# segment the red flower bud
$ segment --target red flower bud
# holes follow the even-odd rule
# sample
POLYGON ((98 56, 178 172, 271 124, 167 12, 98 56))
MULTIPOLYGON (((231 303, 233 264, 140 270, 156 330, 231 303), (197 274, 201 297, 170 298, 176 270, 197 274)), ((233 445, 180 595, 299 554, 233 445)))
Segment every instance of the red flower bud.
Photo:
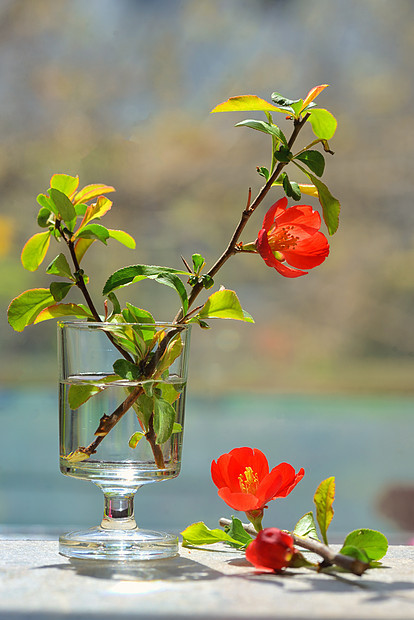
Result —
POLYGON ((279 571, 289 565, 289 563, 295 552, 293 545, 293 538, 288 534, 276 528, 265 528, 259 532, 257 536, 248 546, 246 550, 246 559, 257 568, 263 570, 268 570, 279 571))

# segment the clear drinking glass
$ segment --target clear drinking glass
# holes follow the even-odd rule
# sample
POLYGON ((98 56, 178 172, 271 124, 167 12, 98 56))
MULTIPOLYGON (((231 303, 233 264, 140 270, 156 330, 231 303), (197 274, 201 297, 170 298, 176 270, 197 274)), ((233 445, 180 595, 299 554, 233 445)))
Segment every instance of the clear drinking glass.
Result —
POLYGON ((63 474, 94 482, 104 492, 104 514, 100 525, 84 531, 71 532, 60 537, 60 553, 68 557, 107 559, 153 559, 175 556, 178 551, 178 540, 175 535, 140 529, 134 519, 134 496, 138 488, 148 483, 167 481, 180 473, 190 327, 180 325, 144 323, 93 323, 77 321, 60 321, 58 325, 60 440, 60 468, 63 474))

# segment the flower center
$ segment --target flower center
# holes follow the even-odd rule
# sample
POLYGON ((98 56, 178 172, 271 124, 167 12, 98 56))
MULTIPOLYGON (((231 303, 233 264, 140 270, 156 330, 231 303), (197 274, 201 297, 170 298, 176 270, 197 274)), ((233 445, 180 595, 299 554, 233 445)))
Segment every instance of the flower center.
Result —
POLYGON ((282 251, 288 249, 294 249, 299 239, 299 237, 294 236, 290 231, 295 228, 292 226, 287 226, 277 227, 275 224, 268 232, 268 240, 270 247, 273 252, 282 251))
POLYGON ((257 474, 253 470, 251 467, 246 467, 244 474, 240 474, 238 478, 241 491, 244 493, 248 493, 255 494, 259 485, 259 478, 257 474))

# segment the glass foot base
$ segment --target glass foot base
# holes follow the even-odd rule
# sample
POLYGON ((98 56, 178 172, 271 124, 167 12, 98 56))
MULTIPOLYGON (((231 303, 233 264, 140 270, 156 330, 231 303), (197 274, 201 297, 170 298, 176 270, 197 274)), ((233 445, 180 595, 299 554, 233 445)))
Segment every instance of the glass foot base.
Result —
POLYGON ((71 532, 59 537, 59 551, 61 555, 71 558, 120 561, 137 560, 151 560, 174 557, 178 554, 178 538, 172 534, 164 533, 136 528, 132 530, 107 530, 99 526, 87 530, 71 532))

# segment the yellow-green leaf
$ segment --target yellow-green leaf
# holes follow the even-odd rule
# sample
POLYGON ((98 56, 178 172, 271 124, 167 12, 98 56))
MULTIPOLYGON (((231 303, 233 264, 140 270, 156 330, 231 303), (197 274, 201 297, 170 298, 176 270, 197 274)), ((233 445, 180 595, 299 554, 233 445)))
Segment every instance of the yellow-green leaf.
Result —
POLYGON ((80 448, 68 454, 68 455, 63 457, 68 461, 73 462, 78 462, 83 461, 89 458, 91 456, 90 455, 80 448))
POLYGON ((197 546, 198 545, 213 544, 219 542, 225 542, 230 543, 235 546, 240 547, 244 545, 244 543, 232 538, 231 536, 224 531, 219 529, 210 529, 202 521, 191 525, 181 532, 183 539, 183 546, 193 545, 197 546))
POLYGON ((59 190, 55 188, 49 188, 49 194, 61 217, 67 224, 75 219, 76 219, 76 212, 74 206, 69 198, 66 194, 59 190))
POLYGON ((57 275, 61 277, 66 277, 70 279, 74 280, 70 267, 66 258, 64 254, 60 253, 50 264, 45 272, 51 275, 57 275))
POLYGON ((165 370, 169 368, 174 361, 182 354, 183 344, 179 332, 169 343, 167 347, 165 352, 161 358, 157 366, 157 376, 161 375, 165 370))
POLYGON ((78 231, 89 222, 94 219, 98 219, 104 216, 111 208, 113 202, 104 196, 100 196, 95 203, 87 207, 85 214, 81 223, 79 227, 78 231))
POLYGON ((34 271, 38 269, 44 258, 49 247, 51 234, 49 230, 44 232, 36 233, 26 243, 23 248, 21 255, 21 261, 24 268, 30 271, 34 271))
POLYGON ((104 194, 116 191, 114 187, 103 184, 92 184, 84 187, 75 195, 74 200, 74 205, 86 202, 103 194, 104 194))
POLYGON ((22 331, 27 326, 33 323, 35 319, 42 310, 48 306, 54 303, 54 299, 49 290, 50 289, 39 288, 37 289, 32 289, 24 292, 17 297, 13 299, 8 308, 8 320, 13 329, 17 331, 22 331))
POLYGON ((197 316, 201 319, 215 318, 232 319, 248 322, 254 322, 251 316, 243 310, 235 292, 231 290, 223 289, 212 294, 202 308, 197 316))
POLYGON ((71 409, 74 410, 78 409, 81 405, 88 401, 91 397, 105 389, 104 387, 99 387, 92 384, 72 384, 69 389, 68 394, 68 402, 71 409))
POLYGON ((78 318, 94 318, 90 311, 86 309, 83 306, 71 303, 66 304, 54 304, 46 308, 39 313, 34 320, 33 323, 36 324, 43 321, 64 316, 74 316, 78 318))
POLYGON ((145 436, 145 433, 138 431, 134 433, 133 434, 129 440, 129 447, 134 449, 137 445, 140 440, 145 436))
POLYGON ((79 184, 79 177, 65 174, 54 174, 50 181, 50 187, 58 190, 66 195, 67 197, 71 198, 75 192, 79 184))
POLYGON ((316 514, 322 537, 325 544, 328 544, 327 537, 327 531, 332 520, 334 512, 332 507, 335 497, 335 477, 330 477, 321 482, 316 491, 314 497, 314 502, 316 506, 316 514))
POLYGON ((328 88, 328 84, 324 84, 315 87, 310 90, 303 101, 300 111, 301 112, 321 93, 327 86, 328 88))
POLYGON ((76 240, 75 248, 75 252, 78 262, 80 263, 88 248, 94 243, 95 239, 91 239, 81 238, 76 240))
POLYGON ((244 95, 242 96, 235 96, 222 103, 217 105, 210 113, 222 112, 247 111, 269 111, 284 112, 274 105, 262 99, 255 95, 244 95))
MULTIPOLYGON (((315 185, 298 183, 299 191, 300 190, 301 194, 305 194, 313 197, 318 198, 318 191, 315 185)), ((272 186, 278 186, 282 187, 283 183, 277 181, 272 184, 272 186)))
POLYGON ((116 240, 125 246, 130 249, 135 249, 136 243, 133 237, 127 233, 121 230, 108 229, 109 237, 116 240))
POLYGON ((388 542, 386 537, 379 531, 367 529, 360 529, 354 531, 347 535, 340 553, 347 554, 347 547, 353 547, 363 551, 368 558, 368 561, 378 561, 386 554, 388 547, 388 542))
POLYGON ((336 131, 337 125, 337 120, 328 110, 319 108, 313 108, 308 111, 310 115, 308 120, 311 124, 313 131, 317 137, 322 139, 329 140, 332 138, 336 131))

